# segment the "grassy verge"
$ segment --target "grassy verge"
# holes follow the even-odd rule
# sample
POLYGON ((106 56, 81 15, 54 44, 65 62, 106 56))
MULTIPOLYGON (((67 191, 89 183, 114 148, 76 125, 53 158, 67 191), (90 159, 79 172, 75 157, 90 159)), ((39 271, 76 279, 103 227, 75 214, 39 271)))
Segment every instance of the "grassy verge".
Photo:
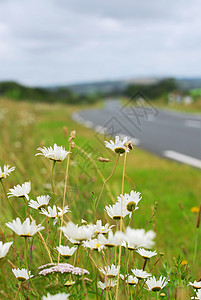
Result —
MULTIPOLYGON (((135 214, 131 224, 136 228, 144 228, 147 224, 147 229, 153 229, 156 233, 156 250, 165 254, 164 261, 168 261, 171 267, 174 268, 174 257, 180 256, 182 261, 187 261, 191 267, 191 272, 195 277, 198 273, 201 263, 197 258, 197 265, 193 265, 194 250, 197 213, 192 213, 191 208, 200 205, 200 170, 159 158, 135 147, 128 157, 126 168, 125 192, 129 193, 132 188, 141 192, 143 198, 140 204, 140 208, 135 214), (155 206, 157 206, 156 215, 152 218, 155 206)), ((68 145, 65 135, 66 127, 69 135, 71 130, 76 130, 76 144, 89 152, 94 160, 99 156, 110 158, 111 162, 107 163, 96 162, 105 177, 109 176, 114 164, 115 157, 109 150, 104 147, 104 140, 102 136, 73 122, 70 117, 73 112, 82 107, 69 106, 58 104, 33 104, 24 102, 18 103, 5 99, 0 99, 0 106, 1 115, 0 123, 1 127, 0 138, 0 165, 7 164, 16 166, 16 171, 11 174, 5 182, 6 190, 16 185, 30 180, 32 185, 30 198, 35 199, 38 195, 51 192, 50 188, 51 178, 51 164, 41 157, 35 157, 38 146, 50 146, 56 143, 60 145, 68 145)), ((102 182, 93 166, 87 158, 83 156, 79 150, 73 148, 69 174, 68 199, 75 224, 83 219, 93 222, 94 216, 92 208, 93 200, 100 193, 102 182), (95 196, 92 197, 92 191, 95 196)), ((0 235, 2 239, 8 232, 4 224, 15 216, 6 202, 2 190, 0 190, 1 204, 0 235)), ((55 178, 57 196, 54 203, 61 203, 62 199, 63 181, 65 169, 65 165, 57 164, 55 170, 55 178)), ((119 181, 122 175, 123 159, 120 158, 117 168, 110 182, 110 190, 114 197, 118 196, 121 192, 119 181)), ((111 222, 106 214, 102 217, 105 204, 113 204, 105 189, 95 217, 111 222)), ((20 199, 11 198, 14 206, 20 211, 24 212, 25 208, 20 199)), ((198 241, 198 250, 201 246, 201 241, 198 241)), ((20 252, 14 255, 16 261, 20 252)), ((42 259, 38 257, 38 261, 42 263, 42 259)))

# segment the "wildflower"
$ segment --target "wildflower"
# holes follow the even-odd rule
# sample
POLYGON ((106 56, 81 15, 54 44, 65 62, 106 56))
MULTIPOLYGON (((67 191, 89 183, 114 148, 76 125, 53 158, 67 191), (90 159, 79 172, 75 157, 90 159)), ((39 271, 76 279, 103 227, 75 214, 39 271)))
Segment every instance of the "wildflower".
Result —
POLYGON ((150 248, 154 245, 153 238, 155 237, 155 233, 151 230, 146 232, 145 231, 144 229, 133 229, 129 227, 127 227, 125 232, 125 236, 123 246, 126 247, 128 246, 129 251, 130 250, 134 250, 138 248, 139 247, 150 248))
POLYGON ((60 230, 62 230, 65 236, 74 244, 80 244, 82 241, 90 239, 94 234, 95 230, 94 225, 83 225, 78 227, 78 225, 76 225, 72 222, 68 222, 66 226, 60 228, 60 230))
POLYGON ((120 266, 115 267, 115 266, 113 263, 110 268, 110 266, 106 266, 103 268, 99 268, 99 269, 103 274, 109 278, 112 278, 118 275, 120 268, 120 266))
POLYGON ((192 208, 190 209, 192 213, 199 213, 199 207, 195 206, 194 207, 190 207, 192 208))
POLYGON ((14 242, 8 242, 3 244, 2 240, 1 242, 0 240, 0 260, 6 256, 9 250, 9 249, 13 243, 14 242))
POLYGON ((2 169, 0 166, 0 180, 5 178, 10 175, 10 173, 14 171, 15 169, 15 167, 13 167, 9 168, 9 165, 4 165, 4 166, 2 169))
POLYGON ((51 146, 48 148, 44 147, 42 148, 40 147, 36 149, 42 152, 41 153, 37 153, 36 156, 38 155, 42 155, 47 158, 54 161, 61 162, 63 161, 70 152, 65 150, 65 148, 61 146, 57 146, 55 143, 53 149, 51 146))
POLYGON ((197 296, 199 300, 201 300, 201 289, 200 289, 196 292, 196 296, 197 296))
POLYGON ((105 247, 106 246, 102 245, 98 239, 89 239, 91 240, 83 241, 82 246, 85 248, 90 248, 92 250, 98 250, 99 252, 103 250, 105 247))
POLYGON ((149 277, 150 275, 151 277, 151 274, 146 272, 146 271, 139 269, 133 269, 131 270, 135 276, 139 279, 145 279, 149 277))
POLYGON ((110 247, 112 247, 121 245, 122 242, 124 238, 124 233, 120 231, 116 231, 114 235, 112 231, 109 231, 107 239, 103 234, 99 234, 98 237, 99 242, 104 245, 110 247))
POLYGON ((28 217, 22 224, 19 218, 15 219, 17 220, 13 220, 13 222, 6 223, 6 226, 13 230, 14 232, 20 236, 24 237, 28 237, 32 236, 38 232, 44 229, 44 227, 40 225, 42 224, 37 225, 35 220, 31 222, 30 223, 30 219, 28 217))
POLYGON ((12 189, 9 189, 10 193, 8 193, 8 197, 13 197, 11 196, 20 197, 25 197, 28 201, 29 199, 28 193, 29 195, 31 188, 31 184, 30 182, 26 182, 22 184, 22 186, 19 185, 19 184, 12 189))
POLYGON ((62 246, 61 244, 58 248, 58 245, 56 248, 57 250, 62 256, 63 257, 68 259, 69 258, 73 255, 77 248, 75 247, 71 247, 71 248, 67 246, 62 246))
POLYGON ((102 225, 102 220, 97 220, 96 225, 94 225, 95 227, 95 232, 96 234, 103 233, 101 234, 106 234, 110 231, 113 226, 114 228, 114 225, 109 226, 109 223, 108 223, 104 225, 102 225))
POLYGON ((18 269, 12 269, 12 271, 16 278, 20 281, 24 281, 29 279, 29 278, 33 277, 33 274, 32 276, 30 270, 29 273, 26 269, 22 268, 23 269, 16 268, 18 269))
POLYGON ((64 207, 64 209, 59 208, 61 207, 56 207, 56 205, 54 205, 52 209, 49 205, 47 208, 47 210, 46 210, 43 208, 41 208, 41 212, 40 213, 45 215, 50 218, 55 219, 53 224, 55 225, 57 222, 59 217, 60 219, 62 216, 63 215, 69 211, 69 209, 68 205, 64 207))
POLYGON ((147 259, 149 259, 154 256, 158 254, 157 253, 156 251, 151 252, 153 251, 149 251, 142 248, 139 248, 135 251, 139 254, 144 258, 147 259))
POLYGON ((108 280, 104 283, 100 281, 98 283, 98 287, 102 289, 102 290, 109 289, 110 289, 116 286, 117 284, 117 280, 110 279, 108 280))
POLYGON ((130 193, 130 195, 126 193, 123 196, 121 193, 121 195, 117 197, 118 201, 123 207, 125 210, 129 212, 129 217, 131 217, 133 212, 138 209, 137 205, 142 198, 140 195, 142 195, 138 192, 136 192, 132 190, 130 193))
MULTIPOLYGON (((52 273, 59 273, 63 274, 66 273, 70 273, 74 275, 80 275, 89 274, 89 273, 86 269, 78 268, 80 267, 75 267, 69 264, 65 263, 61 263, 57 264, 55 263, 51 263, 49 268, 44 269, 39 272, 39 275, 41 275, 45 276, 52 273)), ((41 268, 40 266, 39 270, 41 268)), ((42 267, 44 267, 43 265, 42 267)))
POLYGON ((150 278, 146 281, 146 284, 148 288, 148 290, 156 292, 156 291, 160 291, 162 289, 167 285, 168 281, 166 278, 167 277, 162 277, 162 276, 158 279, 160 280, 156 280, 155 276, 154 276, 150 278))
POLYGON ((126 152, 130 152, 129 151, 128 147, 125 146, 125 143, 127 143, 128 139, 126 136, 122 141, 119 137, 120 136, 115 136, 115 141, 114 143, 111 139, 110 142, 106 141, 105 142, 105 147, 106 147, 117 153, 121 155, 126 152))
POLYGON ((42 196, 38 196, 37 199, 36 197, 37 201, 31 200, 30 201, 28 205, 33 208, 36 209, 40 210, 42 208, 48 205, 51 198, 49 195, 40 195, 42 196))
POLYGON ((190 281, 188 285, 190 285, 195 289, 201 289, 201 281, 194 281, 192 284, 190 281))
POLYGON ((125 210, 125 206, 121 205, 121 203, 117 202, 113 205, 105 206, 105 210, 110 217, 115 220, 119 220, 129 214, 129 212, 126 208, 125 210))
POLYGON ((181 263, 182 266, 184 266, 188 264, 188 261, 186 260, 182 260, 181 263))
POLYGON ((43 296, 42 299, 43 300, 65 300, 69 299, 70 294, 63 293, 59 293, 54 295, 52 295, 48 293, 47 296, 43 296))
POLYGON ((124 282, 124 279, 126 283, 130 285, 137 285, 138 284, 138 280, 137 277, 131 276, 133 275, 124 276, 121 274, 120 273, 120 277, 124 282))

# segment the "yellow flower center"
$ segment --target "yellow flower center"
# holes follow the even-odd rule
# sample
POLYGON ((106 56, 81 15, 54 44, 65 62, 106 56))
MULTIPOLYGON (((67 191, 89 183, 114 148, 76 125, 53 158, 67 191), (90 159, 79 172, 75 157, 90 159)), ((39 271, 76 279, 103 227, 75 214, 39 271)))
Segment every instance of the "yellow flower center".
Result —
POLYGON ((133 212, 135 210, 136 204, 134 201, 130 201, 127 205, 127 209, 129 212, 133 212))
POLYGON ((161 290, 161 287, 155 286, 157 287, 153 287, 151 290, 154 292, 161 290))
POLYGON ((122 154, 125 152, 125 149, 120 147, 121 148, 116 148, 113 150, 117 153, 122 154))

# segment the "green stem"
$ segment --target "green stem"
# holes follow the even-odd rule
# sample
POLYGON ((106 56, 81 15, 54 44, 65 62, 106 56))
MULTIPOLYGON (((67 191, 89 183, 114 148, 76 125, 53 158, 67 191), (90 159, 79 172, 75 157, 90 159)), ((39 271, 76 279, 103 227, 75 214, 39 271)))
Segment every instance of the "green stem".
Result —
POLYGON ((97 210, 97 208, 99 204, 103 191, 106 184, 113 175, 117 165, 120 155, 119 153, 117 156, 117 157, 114 167, 112 170, 111 174, 109 176, 103 183, 103 185, 98 199, 95 210, 97 210))
POLYGON ((197 252, 198 244, 198 236, 199 228, 196 228, 195 235, 195 243, 194 258, 193 263, 195 264, 197 252))
MULTIPOLYGON (((63 197, 62 210, 64 211, 65 204, 66 192, 67 185, 68 179, 69 161, 70 163, 70 153, 69 153, 67 159, 66 172, 65 177, 64 192, 63 197)), ((62 230, 60 230, 59 239, 59 247, 61 244, 62 234, 62 230)), ((64 226, 63 225, 63 212, 61 218, 61 223, 60 227, 64 226)), ((60 251, 58 254, 58 264, 60 260, 60 251)), ((70 149, 71 143, 69 146, 69 150, 70 152, 70 149)))
MULTIPOLYGON (((121 195, 122 193, 121 200, 121 212, 120 227, 120 231, 122 231, 123 223, 123 198, 124 188, 125 172, 126 165, 127 151, 125 151, 124 161, 123 168, 122 182, 121 195)), ((119 278, 120 272, 119 270, 117 277, 116 295, 115 299, 118 300, 118 296, 119 282, 119 278)), ((122 265, 121 264, 121 244, 119 247, 119 253, 118 266, 122 265)))
POLYGON ((12 208, 14 211, 18 216, 22 221, 23 219, 19 213, 17 211, 10 201, 7 195, 4 185, 2 180, 0 180, 0 181, 2 185, 3 190, 6 198, 9 204, 12 208))
POLYGON ((30 211, 26 197, 25 196, 23 197, 27 208, 27 212, 30 218, 30 215, 31 217, 30 211))
POLYGON ((52 187, 53 197, 55 198, 54 182, 54 169, 56 162, 54 159, 52 166, 51 175, 51 183, 52 187))

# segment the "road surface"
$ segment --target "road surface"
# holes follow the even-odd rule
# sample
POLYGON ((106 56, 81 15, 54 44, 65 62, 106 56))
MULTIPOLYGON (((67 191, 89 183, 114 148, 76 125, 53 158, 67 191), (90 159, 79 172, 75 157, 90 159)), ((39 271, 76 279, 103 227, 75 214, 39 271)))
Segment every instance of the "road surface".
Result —
POLYGON ((108 100, 103 108, 97 109, 90 109, 81 111, 72 115, 72 118, 77 122, 96 130, 98 134, 103 134, 110 137, 115 135, 128 136, 132 140, 134 144, 144 149, 157 155, 178 161, 201 169, 201 115, 193 115, 155 108, 151 103, 146 102, 145 106, 143 101, 142 103, 136 107, 132 106, 129 102, 123 106, 116 100, 108 100))

